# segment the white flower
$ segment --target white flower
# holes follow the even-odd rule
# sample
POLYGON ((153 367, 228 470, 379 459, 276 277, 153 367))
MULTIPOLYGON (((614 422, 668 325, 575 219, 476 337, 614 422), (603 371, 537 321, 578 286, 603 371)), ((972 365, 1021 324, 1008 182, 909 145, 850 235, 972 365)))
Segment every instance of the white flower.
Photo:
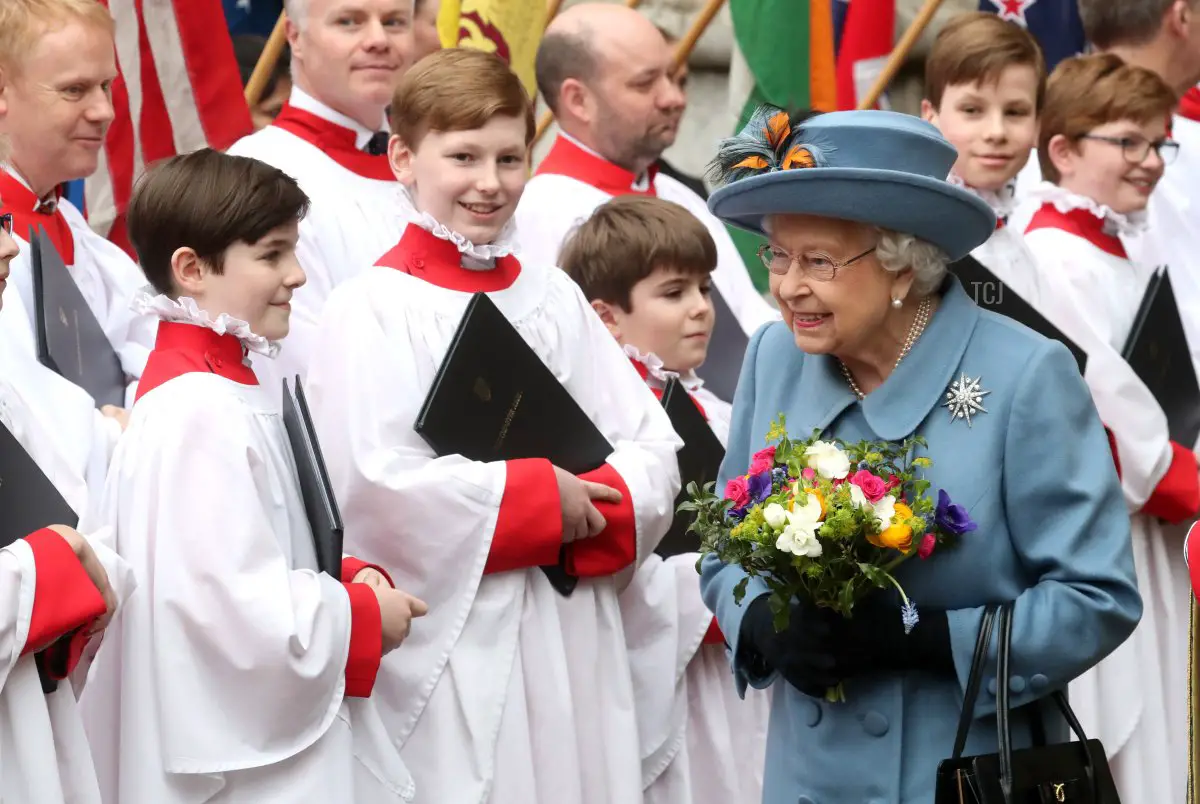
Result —
POLYGON ((860 509, 871 506, 860 487, 855 484, 851 483, 848 485, 852 505, 856 508, 860 509))
POLYGON ((783 527, 787 521, 786 512, 782 505, 775 503, 771 503, 763 509, 763 514, 766 524, 775 529, 783 527))
POLYGON ((895 509, 896 497, 893 495, 887 495, 872 506, 876 517, 880 520, 882 529, 886 529, 892 525, 895 514, 895 509))
POLYGON ((849 474, 850 462, 847 454, 831 442, 816 441, 805 450, 804 456, 807 460, 807 466, 813 469, 822 477, 826 479, 843 479, 849 474))
POLYGON ((787 523, 783 532, 777 539, 776 546, 779 550, 792 553, 794 555, 815 558, 822 554, 823 549, 815 533, 820 528, 821 505, 814 499, 809 499, 806 504, 796 504, 791 511, 785 511, 787 523))

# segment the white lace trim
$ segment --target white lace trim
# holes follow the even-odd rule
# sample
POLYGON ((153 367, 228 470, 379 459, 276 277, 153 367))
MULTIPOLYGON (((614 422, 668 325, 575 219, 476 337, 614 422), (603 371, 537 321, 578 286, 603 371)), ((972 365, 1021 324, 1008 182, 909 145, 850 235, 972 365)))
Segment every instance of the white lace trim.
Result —
POLYGON ((666 369, 662 360, 655 353, 642 353, 634 346, 626 343, 623 348, 626 355, 646 368, 650 376, 659 381, 665 386, 671 379, 678 378, 685 389, 690 394, 695 393, 704 385, 704 381, 692 371, 681 374, 677 372, 666 369))
POLYGON ((163 294, 156 294, 147 286, 136 293, 131 304, 133 311, 139 314, 156 314, 161 320, 190 324, 210 329, 221 335, 229 334, 237 338, 242 345, 250 351, 274 358, 278 353, 280 345, 252 332, 248 323, 223 313, 213 320, 206 311, 199 309, 193 298, 184 297, 174 300, 163 294))
POLYGON ((401 218, 428 231, 436 237, 453 243, 462 254, 480 261, 492 261, 497 258, 511 255, 516 249, 515 238, 516 232, 515 219, 510 219, 502 228, 492 243, 477 245, 461 234, 450 229, 436 220, 433 216, 417 209, 411 195, 406 187, 401 185, 397 192, 401 218))
POLYGON ((1012 180, 999 190, 985 190, 968 185, 958 174, 951 172, 947 178, 948 183, 961 188, 985 201, 997 216, 1001 218, 1008 218, 1014 211, 1017 205, 1016 192, 1016 178, 1012 180))
POLYGON ((1029 197, 1043 203, 1051 203, 1059 211, 1065 213, 1078 209, 1086 210, 1104 222, 1103 230, 1106 234, 1130 237, 1141 234, 1147 228, 1147 214, 1144 210, 1125 214, 1117 213, 1110 208, 1084 196, 1072 192, 1050 182, 1043 181, 1030 190, 1029 197))

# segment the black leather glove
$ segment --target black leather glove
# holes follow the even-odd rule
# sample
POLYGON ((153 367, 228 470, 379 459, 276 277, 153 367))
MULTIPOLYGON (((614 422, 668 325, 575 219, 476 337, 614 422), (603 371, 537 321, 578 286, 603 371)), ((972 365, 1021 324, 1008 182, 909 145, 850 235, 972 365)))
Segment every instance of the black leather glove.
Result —
POLYGON ((775 631, 767 595, 752 601, 743 618, 739 643, 740 660, 754 671, 765 675, 774 669, 801 692, 814 697, 823 697, 828 689, 847 679, 866 673, 919 669, 945 674, 954 672, 947 617, 944 611, 922 611, 920 622, 910 634, 905 635, 898 602, 881 593, 868 597, 856 605, 853 618, 847 619, 827 608, 819 608, 807 601, 792 603, 788 628, 781 632, 775 631))

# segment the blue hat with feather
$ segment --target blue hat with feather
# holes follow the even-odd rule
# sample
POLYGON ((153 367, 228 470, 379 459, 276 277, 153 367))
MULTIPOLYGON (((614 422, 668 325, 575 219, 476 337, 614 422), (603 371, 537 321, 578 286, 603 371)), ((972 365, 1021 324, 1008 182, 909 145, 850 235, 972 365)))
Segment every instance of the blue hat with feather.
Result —
POLYGON ((776 107, 762 106, 738 135, 722 141, 709 175, 722 186, 709 197, 709 208, 721 221, 763 235, 764 217, 774 214, 806 214, 859 222, 913 235, 936 245, 957 261, 989 238, 996 228, 996 217, 985 201, 945 180, 958 155, 955 149, 933 125, 915 117, 888 111, 841 111, 794 119, 776 107))

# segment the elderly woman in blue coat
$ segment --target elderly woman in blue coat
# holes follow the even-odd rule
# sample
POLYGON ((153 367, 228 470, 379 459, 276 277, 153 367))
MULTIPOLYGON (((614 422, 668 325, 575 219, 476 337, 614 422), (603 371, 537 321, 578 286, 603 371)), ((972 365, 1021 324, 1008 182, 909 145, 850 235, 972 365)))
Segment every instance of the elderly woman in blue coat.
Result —
MULTIPOLYGON (((932 125, 890 111, 836 112, 793 121, 763 109, 739 136, 723 142, 715 166, 725 185, 712 195, 709 208, 725 222, 769 237, 760 252, 784 320, 760 328, 748 348, 734 404, 732 427, 721 482, 745 471, 777 414, 785 413, 789 432, 805 436, 816 430, 841 441, 927 439, 932 493, 944 490, 979 525, 955 546, 901 565, 896 577, 920 608, 920 623, 906 636, 897 603, 881 593, 860 603, 850 620, 796 599, 786 631, 775 632, 762 578, 752 577, 740 605, 733 592, 746 573, 710 554, 702 561, 702 593, 729 642, 737 685, 774 689, 763 792, 766 804, 930 804, 938 765, 951 751, 984 606, 1013 601, 1010 694, 1014 748, 1030 744, 1032 718, 1040 718, 1051 737, 1066 739, 1065 722, 1039 701, 1100 661, 1130 635, 1142 612, 1131 557, 1129 521, 1105 434, 1074 360, 1064 346, 976 306, 946 267, 986 240, 997 224, 987 204, 945 181, 957 154, 932 125), (826 702, 824 692, 841 683, 845 702, 826 702)), ((966 755, 996 752, 994 659, 977 704, 966 755)))

